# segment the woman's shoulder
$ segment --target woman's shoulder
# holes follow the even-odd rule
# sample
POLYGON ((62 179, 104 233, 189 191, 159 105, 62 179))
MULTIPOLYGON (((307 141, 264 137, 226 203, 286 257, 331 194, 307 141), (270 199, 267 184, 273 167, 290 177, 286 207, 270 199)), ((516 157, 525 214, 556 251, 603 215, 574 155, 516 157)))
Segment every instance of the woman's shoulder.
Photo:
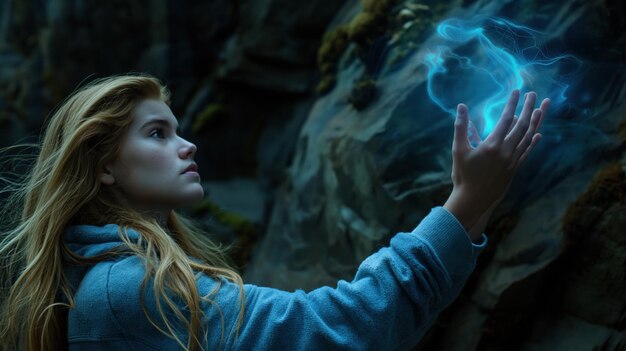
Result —
POLYGON ((153 316, 157 316, 156 301, 152 285, 154 281, 153 277, 148 277, 148 284, 142 288, 143 283, 146 276, 146 269, 141 258, 135 255, 130 255, 114 261, 105 261, 97 263, 85 274, 75 295, 77 306, 97 306, 103 315, 108 314, 111 320, 123 329, 131 326, 127 323, 132 320, 132 324, 143 324, 135 327, 149 328, 148 322, 145 318, 143 307, 145 306, 153 316))
MULTIPOLYGON (((113 308, 118 305, 124 300, 116 299, 111 299, 111 292, 124 290, 128 294, 134 289, 130 288, 136 284, 135 273, 136 268, 128 270, 127 280, 117 279, 112 274, 112 268, 119 263, 129 263, 133 261, 130 256, 119 261, 104 261, 88 267, 73 267, 67 271, 70 280, 80 281, 73 296, 74 306, 68 312, 68 337, 72 340, 79 340, 83 334, 98 339, 101 335, 109 338, 124 337, 122 325, 120 321, 119 308, 113 308)), ((132 305, 128 304, 123 308, 133 315, 132 305)))
POLYGON ((178 345, 173 341, 156 330, 144 313, 144 308, 148 312, 151 318, 163 328, 159 321, 154 292, 151 286, 147 286, 142 290, 142 284, 146 270, 139 257, 134 255, 125 257, 116 261, 103 261, 92 266, 84 276, 79 288, 74 295, 75 307, 68 312, 68 337, 76 342, 84 342, 83 338, 87 337, 89 342, 108 342, 117 338, 138 343, 142 347, 149 345, 154 349, 174 349, 178 345))
MULTIPOLYGON (((83 272, 83 276, 79 278, 80 282, 76 291, 76 295, 82 297, 83 299, 98 300, 105 298, 109 299, 111 294, 117 291, 123 291, 125 295, 133 291, 135 287, 139 287, 145 273, 145 268, 138 256, 130 255, 114 260, 108 260, 96 263, 83 272)), ((72 270, 77 273, 82 269, 79 268, 72 270)))

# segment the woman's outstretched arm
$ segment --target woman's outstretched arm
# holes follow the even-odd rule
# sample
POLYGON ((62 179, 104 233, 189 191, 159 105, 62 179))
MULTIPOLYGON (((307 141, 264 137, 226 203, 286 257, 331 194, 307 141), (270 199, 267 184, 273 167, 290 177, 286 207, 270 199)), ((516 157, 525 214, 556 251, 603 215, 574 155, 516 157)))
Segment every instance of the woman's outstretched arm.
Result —
POLYGON ((416 343, 441 311, 457 297, 474 267, 477 256, 487 243, 487 239, 482 232, 490 214, 504 196, 517 169, 541 137, 537 131, 549 102, 545 99, 541 109, 533 110, 536 94, 528 93, 518 123, 514 124, 514 113, 520 93, 514 90, 493 133, 475 149, 469 145, 467 130, 469 117, 465 105, 459 105, 453 148, 453 191, 445 206, 434 208, 412 233, 400 233, 393 238, 390 246, 372 255, 361 264, 352 282, 340 281, 336 288, 324 287, 308 293, 300 291, 292 293, 246 285, 246 310, 238 337, 230 340, 237 350, 255 347, 267 348, 380 350, 385 349, 407 349, 416 343))
MULTIPOLYGON (((307 293, 302 291, 289 292, 251 285, 245 285, 245 313, 237 337, 234 325, 227 333, 226 349, 241 350, 407 350, 416 344, 430 327, 440 312, 452 302, 458 295, 475 266, 476 258, 488 242, 486 236, 480 245, 472 244, 460 223, 444 207, 435 207, 411 233, 398 233, 393 237, 389 246, 370 256, 360 265, 352 281, 339 281, 336 287, 323 287, 307 293)), ((224 284, 219 293, 223 294, 232 289, 232 284, 224 284)), ((235 311, 230 309, 225 312, 235 316, 235 311)), ((201 290, 208 292, 210 285, 201 290)))

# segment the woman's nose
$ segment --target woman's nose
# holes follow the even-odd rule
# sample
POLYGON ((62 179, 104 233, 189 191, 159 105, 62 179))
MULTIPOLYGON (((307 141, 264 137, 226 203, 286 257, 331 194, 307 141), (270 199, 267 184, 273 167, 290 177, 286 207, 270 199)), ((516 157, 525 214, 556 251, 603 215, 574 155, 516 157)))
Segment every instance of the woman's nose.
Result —
POLYGON ((196 145, 192 143, 185 140, 186 145, 180 151, 182 158, 192 158, 194 157, 197 150, 197 149, 196 145))

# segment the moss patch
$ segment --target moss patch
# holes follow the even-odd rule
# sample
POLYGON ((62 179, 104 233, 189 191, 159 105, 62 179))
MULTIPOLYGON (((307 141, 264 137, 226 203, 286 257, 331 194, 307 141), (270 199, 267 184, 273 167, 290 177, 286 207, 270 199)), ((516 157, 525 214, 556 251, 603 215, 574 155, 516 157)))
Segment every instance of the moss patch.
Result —
POLYGON ((360 1, 364 12, 377 13, 382 13, 386 12, 390 5, 391 5, 396 1, 392 0, 362 0, 360 1))
POLYGON ((322 76, 320 81, 317 86, 316 91, 319 95, 322 95, 328 92, 333 89, 336 83, 336 76, 337 75, 333 74, 332 75, 328 75, 322 76))
POLYGON ((374 80, 368 77, 364 77, 356 82, 355 83, 351 93, 348 100, 357 110, 362 110, 368 106, 372 102, 377 98, 378 94, 378 89, 374 80))
POLYGON ((322 95, 328 92, 334 88, 336 78, 338 61, 350 44, 357 44, 359 52, 366 52, 375 41, 389 31, 389 14, 391 7, 399 0, 361 0, 363 11, 356 16, 350 23, 336 27, 335 29, 325 35, 318 51, 318 64, 321 74, 320 80, 316 90, 318 94, 322 95))
POLYGON ((384 54, 388 39, 395 30, 392 18, 392 10, 395 4, 399 2, 398 0, 361 0, 363 11, 356 16, 348 25, 348 34, 350 42, 354 43, 356 47, 356 52, 365 65, 368 73, 373 75, 377 74, 376 70, 382 66, 378 64, 381 61, 384 54))
POLYGON ((321 74, 321 77, 316 90, 319 95, 323 95, 333 89, 336 81, 337 67, 337 62, 349 44, 347 26, 339 26, 332 31, 326 34, 318 51, 318 55, 317 59, 321 74))
POLYGON ((438 22, 451 7, 445 3, 438 3, 431 6, 421 4, 409 3, 406 8, 401 10, 395 18, 394 26, 399 29, 395 31, 391 41, 394 48, 390 54, 390 65, 394 65, 402 62, 412 52, 419 47, 418 43, 422 43, 434 30, 438 22))
POLYGON ((565 237, 565 245, 568 246, 574 244, 595 227, 597 221, 604 212, 615 203, 619 201, 626 201, 626 176, 620 163, 613 163, 600 170, 594 177, 588 188, 568 209, 563 219, 562 224, 565 237))
POLYGON ((387 29, 387 20, 385 14, 377 13, 362 12, 355 17, 348 26, 348 36, 351 42, 355 43, 363 49, 365 49, 374 42, 374 40, 385 33, 387 29))
POLYGON ((407 3, 397 0, 361 0, 362 11, 347 24, 340 26, 325 36, 318 52, 318 63, 321 74, 316 91, 320 96, 334 89, 337 79, 338 62, 348 47, 353 46, 351 52, 362 61, 365 67, 365 76, 356 81, 348 100, 357 110, 361 110, 374 100, 377 94, 377 90, 374 83, 385 64, 386 56, 390 55, 389 65, 395 65, 403 62, 434 29, 437 22, 451 6, 444 4, 435 4, 431 6, 411 2, 407 3))
POLYGON ((198 134, 205 130, 209 126, 221 120, 230 118, 232 115, 232 111, 227 107, 220 104, 214 103, 209 105, 197 115, 192 126, 193 133, 198 134))

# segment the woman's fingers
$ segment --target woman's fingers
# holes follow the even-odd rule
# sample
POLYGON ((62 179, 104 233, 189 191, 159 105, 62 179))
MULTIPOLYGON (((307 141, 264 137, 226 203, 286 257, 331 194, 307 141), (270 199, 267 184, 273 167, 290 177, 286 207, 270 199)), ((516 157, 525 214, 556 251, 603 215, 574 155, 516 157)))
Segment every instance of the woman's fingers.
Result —
MULTIPOLYGON (((525 93, 524 105, 519 117, 514 114, 519 98, 519 90, 514 90, 511 94, 500 119, 492 132, 485 140, 503 155, 509 160, 510 167, 516 167, 526 159, 531 150, 541 138, 541 134, 537 133, 543 122, 551 101, 547 99, 543 100, 538 109, 534 109, 537 97, 535 92, 525 93)), ((470 121, 467 106, 459 104, 457 108, 457 117, 455 123, 455 133, 453 145, 453 153, 464 152, 476 145, 484 144, 474 124, 470 121)))
POLYGON ((519 118, 517 115, 515 115, 510 127, 509 128, 507 132, 507 136, 510 132, 515 126, 516 125, 519 118))
POLYGON ((542 136, 540 133, 536 133, 533 137, 530 145, 526 150, 521 156, 516 166, 517 169, 525 160, 526 160, 530 153, 533 149, 538 143, 541 140, 542 136))
POLYGON ((454 137, 452 149, 453 153, 459 152, 463 152, 471 148, 471 147, 468 141, 468 131, 469 115, 468 111, 467 106, 463 104, 459 104, 457 108, 457 116, 455 122, 454 137))
POLYGON ((500 119, 491 134, 487 137, 485 141, 492 142, 498 146, 501 145, 513 120, 515 112, 519 98, 519 90, 515 89, 511 94, 504 109, 500 119))
POLYGON ((547 98, 543 100, 540 106, 540 109, 542 113, 541 118, 538 125, 536 130, 539 131, 547 115, 547 114, 551 101, 551 100, 547 98))
POLYGON ((541 119, 542 113, 541 109, 537 109, 533 111, 531 117, 531 121, 526 133, 514 151, 512 159, 516 166, 518 163, 518 161, 522 154, 527 151, 527 150, 531 144, 539 123, 541 119))
POLYGON ((551 101, 550 99, 546 98, 541 102, 538 114, 535 110, 534 116, 536 113, 539 116, 535 117, 538 121, 531 121, 531 128, 533 123, 537 123, 530 134, 530 128, 528 135, 532 135, 532 139, 530 144, 521 155, 517 163, 516 167, 519 167, 526 160, 530 153, 541 139, 542 135, 539 132, 544 120, 545 120, 551 101))
POLYGON ((474 147, 479 145, 482 143, 482 139, 474 124, 470 119, 469 123, 470 127, 469 128, 470 134, 469 138, 470 142, 474 147))
POLYGON ((536 95, 533 91, 526 94, 526 95, 522 111, 516 125, 506 137, 504 143, 503 147, 506 153, 512 152, 518 148, 518 146, 522 141, 528 132, 530 127, 531 117, 532 116, 536 99, 536 95))

